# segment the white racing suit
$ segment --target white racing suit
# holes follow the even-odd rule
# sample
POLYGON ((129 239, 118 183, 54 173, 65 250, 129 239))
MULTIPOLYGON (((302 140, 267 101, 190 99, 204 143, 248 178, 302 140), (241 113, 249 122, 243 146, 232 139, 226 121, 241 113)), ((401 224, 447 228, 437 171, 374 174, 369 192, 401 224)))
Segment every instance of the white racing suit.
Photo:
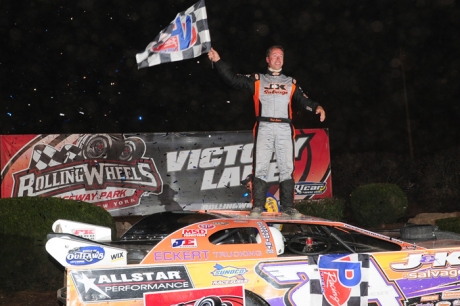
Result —
POLYGON ((267 181, 270 163, 274 151, 279 172, 280 192, 280 202, 283 209, 293 207, 294 195, 294 181, 293 177, 294 165, 294 128, 291 123, 293 107, 310 111, 314 111, 319 104, 308 98, 297 85, 294 79, 283 74, 275 75, 269 71, 264 74, 236 75, 224 61, 218 60, 215 64, 217 70, 224 80, 232 87, 251 91, 254 102, 256 121, 253 131, 254 135, 253 170, 254 178, 252 186, 253 207, 263 207, 265 203, 266 192, 268 188, 267 181))

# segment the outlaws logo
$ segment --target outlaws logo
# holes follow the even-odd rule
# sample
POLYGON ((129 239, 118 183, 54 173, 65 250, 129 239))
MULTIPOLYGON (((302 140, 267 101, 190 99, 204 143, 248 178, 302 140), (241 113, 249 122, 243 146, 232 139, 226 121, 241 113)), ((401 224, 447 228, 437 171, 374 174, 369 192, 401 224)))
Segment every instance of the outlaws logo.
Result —
POLYGON ((61 136, 33 145, 29 167, 13 174, 14 180, 12 197, 33 196, 51 196, 90 202, 109 210, 134 206, 139 204, 141 196, 145 194, 158 194, 162 192, 162 180, 152 159, 144 158, 145 146, 143 140, 137 137, 125 137, 114 134, 79 135, 61 136))
POLYGON ((67 255, 66 258, 67 263, 74 265, 88 265, 96 263, 102 260, 105 256, 105 252, 103 248, 98 246, 84 246, 86 247, 81 247, 70 250, 67 255))

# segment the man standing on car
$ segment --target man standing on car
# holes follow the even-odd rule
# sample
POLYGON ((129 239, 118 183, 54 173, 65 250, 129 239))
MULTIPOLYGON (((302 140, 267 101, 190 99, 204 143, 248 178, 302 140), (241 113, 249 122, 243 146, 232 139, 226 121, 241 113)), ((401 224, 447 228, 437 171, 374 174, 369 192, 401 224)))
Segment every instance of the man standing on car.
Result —
POLYGON ((214 63, 218 72, 229 85, 235 88, 249 90, 253 95, 255 109, 256 121, 254 128, 253 178, 253 207, 250 216, 258 216, 262 213, 268 187, 267 178, 270 162, 273 152, 275 152, 279 171, 280 191, 280 202, 284 213, 296 219, 300 218, 301 214, 294 208, 294 189, 295 183, 293 178, 294 164, 294 128, 291 123, 293 107, 314 112, 320 115, 320 122, 325 121, 325 111, 318 103, 309 99, 297 85, 295 79, 282 74, 282 67, 284 63, 284 49, 277 45, 269 48, 266 53, 266 61, 268 65, 267 73, 255 73, 248 75, 239 75, 234 73, 228 65, 221 60, 219 54, 212 47, 208 54, 209 59, 214 63))

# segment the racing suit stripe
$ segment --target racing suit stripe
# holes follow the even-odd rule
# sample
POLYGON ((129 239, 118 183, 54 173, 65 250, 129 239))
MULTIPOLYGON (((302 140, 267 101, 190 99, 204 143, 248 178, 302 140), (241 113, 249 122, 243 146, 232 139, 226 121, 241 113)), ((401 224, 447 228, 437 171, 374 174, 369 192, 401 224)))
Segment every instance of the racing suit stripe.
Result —
POLYGON ((293 160, 292 167, 293 171, 291 173, 291 178, 294 179, 295 167, 295 133, 295 129, 292 123, 291 126, 291 130, 292 148, 293 148, 292 153, 292 162, 293 160))
POLYGON ((259 97, 260 95, 259 88, 260 90, 260 80, 258 80, 254 82, 254 93, 253 98, 254 102, 255 116, 258 117, 259 117, 261 113, 260 114, 261 105, 259 97))
POLYGON ((296 87, 296 86, 293 82, 291 91, 290 96, 290 103, 288 104, 289 110, 288 109, 289 119, 293 120, 292 119, 293 117, 292 114, 292 101, 293 95, 295 91, 296 87))

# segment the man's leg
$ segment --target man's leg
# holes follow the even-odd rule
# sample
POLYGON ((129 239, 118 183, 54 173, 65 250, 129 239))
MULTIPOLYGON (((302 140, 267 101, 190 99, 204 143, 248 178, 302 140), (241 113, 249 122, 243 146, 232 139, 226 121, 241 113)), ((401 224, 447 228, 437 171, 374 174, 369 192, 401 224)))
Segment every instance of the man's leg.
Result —
POLYGON ((300 219, 302 216, 298 210, 294 208, 294 189, 295 183, 293 179, 291 179, 280 182, 279 186, 280 194, 280 202, 282 206, 282 210, 284 214, 289 216, 295 219, 300 219))
POLYGON ((253 203, 253 208, 251 211, 250 216, 257 217, 255 216, 260 216, 263 210, 266 200, 266 194, 268 187, 267 182, 259 178, 255 177, 253 180, 252 186, 253 190, 252 189, 253 203))
POLYGON ((266 122, 257 122, 255 129, 253 155, 253 170, 254 174, 252 190, 253 204, 253 208, 250 215, 253 216, 258 216, 262 213, 266 200, 266 194, 268 187, 267 182, 266 182, 271 158, 273 154, 273 148, 274 138, 271 124, 266 122))
POLYGON ((294 179, 291 179, 280 182, 279 186, 280 192, 280 200, 282 207, 283 210, 294 207, 294 179))
POLYGON ((294 207, 294 193, 295 183, 293 178, 294 164, 294 130, 292 125, 288 124, 280 124, 278 127, 277 139, 275 142, 275 149, 277 158, 277 162, 280 173, 280 204, 284 213, 296 219, 302 216, 294 207))

